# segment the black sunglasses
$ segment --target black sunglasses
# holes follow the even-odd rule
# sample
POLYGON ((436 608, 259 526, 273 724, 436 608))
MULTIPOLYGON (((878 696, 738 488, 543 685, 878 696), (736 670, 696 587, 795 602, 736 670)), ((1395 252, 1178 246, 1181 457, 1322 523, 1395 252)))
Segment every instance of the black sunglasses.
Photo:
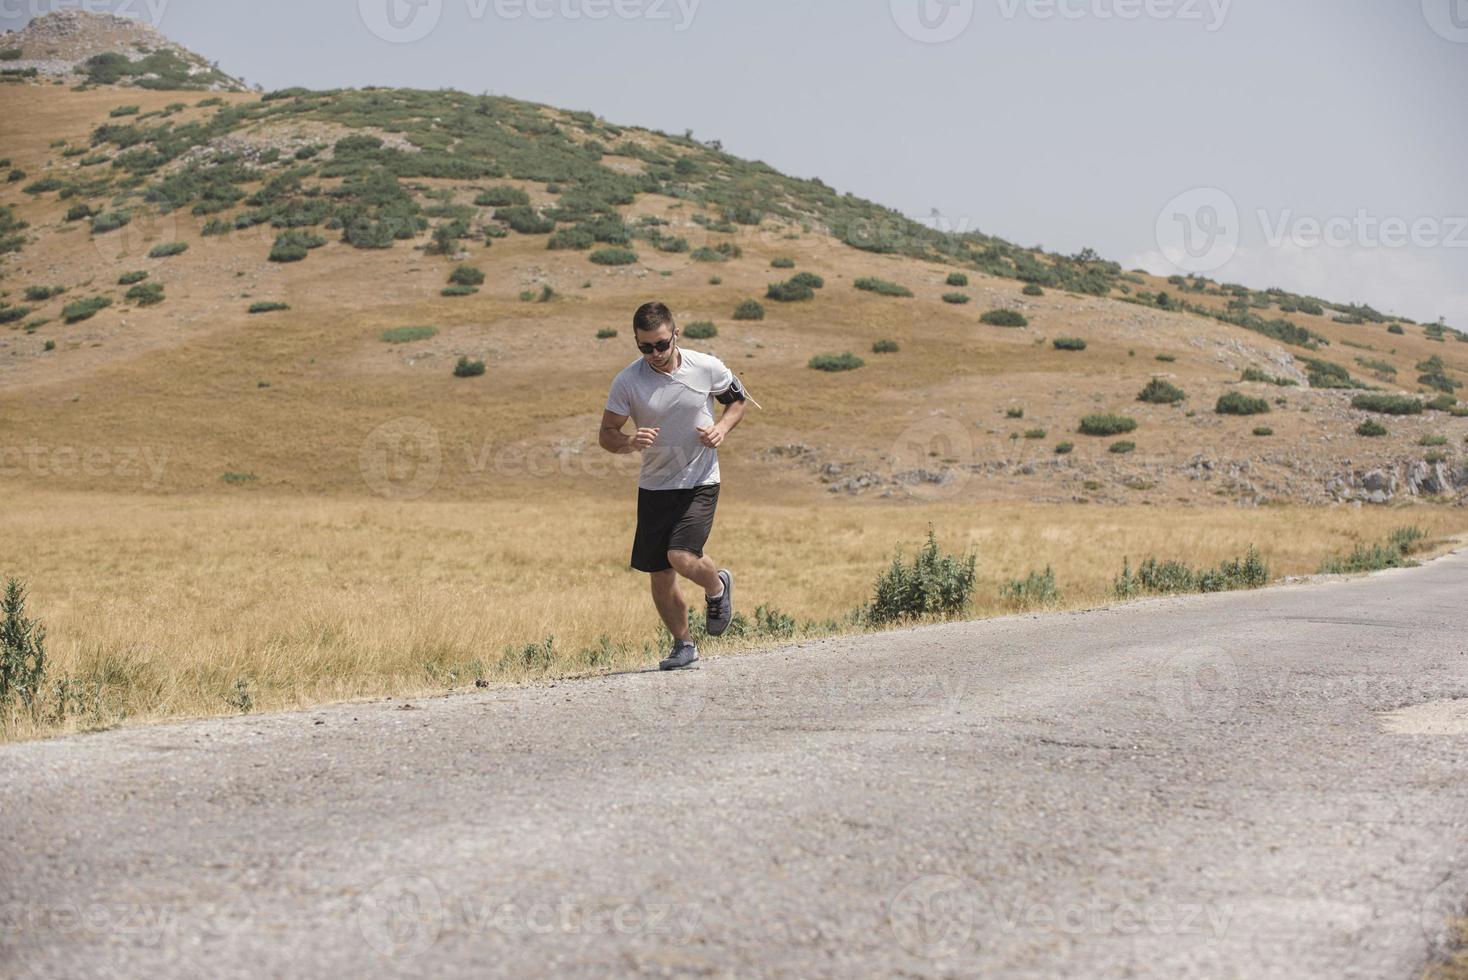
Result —
POLYGON ((667 351, 676 338, 676 334, 669 338, 655 343, 638 343, 636 347, 644 354, 650 354, 655 351, 661 353, 667 351))

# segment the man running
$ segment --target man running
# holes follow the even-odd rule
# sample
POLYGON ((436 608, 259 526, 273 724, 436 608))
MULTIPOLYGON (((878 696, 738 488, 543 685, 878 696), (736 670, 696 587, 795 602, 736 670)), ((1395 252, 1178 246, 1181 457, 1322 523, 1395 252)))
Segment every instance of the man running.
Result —
POLYGON ((599 432, 599 445, 610 453, 643 453, 639 485, 637 525, 630 566, 650 574, 654 604, 674 640, 671 655, 659 662, 662 670, 685 668, 699 660, 696 648, 690 639, 687 607, 677 580, 679 574, 703 587, 707 602, 706 630, 711 637, 725 632, 732 618, 732 578, 728 570, 718 568, 703 550, 712 526, 721 483, 716 450, 744 416, 746 396, 738 380, 717 356, 679 348, 675 320, 665 304, 653 301, 640 307, 633 318, 634 338, 642 355, 613 380, 599 432), (725 407, 718 421, 712 416, 714 399, 725 407), (630 436, 621 430, 630 417, 637 428, 630 436))

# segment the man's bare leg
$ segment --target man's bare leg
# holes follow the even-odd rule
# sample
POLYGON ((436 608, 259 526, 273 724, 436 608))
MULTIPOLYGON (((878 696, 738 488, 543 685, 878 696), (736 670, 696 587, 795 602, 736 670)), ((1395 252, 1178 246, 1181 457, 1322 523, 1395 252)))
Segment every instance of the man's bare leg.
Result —
POLYGON ((716 595, 723 590, 723 583, 718 574, 718 567, 709 556, 697 557, 691 552, 680 550, 669 550, 667 554, 668 561, 677 573, 701 586, 706 596, 716 595))
POLYGON ((653 598, 659 614, 668 630, 675 640, 685 642, 690 640, 688 624, 688 608, 679 588, 677 579, 679 572, 675 569, 668 569, 650 574, 653 598))

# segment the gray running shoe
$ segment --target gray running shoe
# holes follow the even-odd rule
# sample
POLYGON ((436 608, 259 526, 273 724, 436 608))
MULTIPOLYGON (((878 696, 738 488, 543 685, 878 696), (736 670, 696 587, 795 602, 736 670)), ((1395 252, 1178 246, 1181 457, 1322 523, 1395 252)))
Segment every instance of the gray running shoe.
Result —
POLYGON ((707 599, 706 630, 709 636, 719 637, 728 627, 732 618, 732 574, 726 569, 719 569, 718 574, 724 585, 723 594, 717 599, 707 599))
POLYGON ((670 656, 659 662, 660 670, 670 670, 687 668, 699 660, 695 645, 691 642, 685 641, 675 641, 670 656))

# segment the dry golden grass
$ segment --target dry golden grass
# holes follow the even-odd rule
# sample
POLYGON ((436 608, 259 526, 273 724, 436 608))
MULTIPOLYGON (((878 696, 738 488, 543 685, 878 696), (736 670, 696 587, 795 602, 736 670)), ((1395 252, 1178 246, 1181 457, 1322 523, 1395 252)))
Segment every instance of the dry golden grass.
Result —
MULTIPOLYGON (((476 677, 515 682, 528 676, 524 668, 499 663, 506 647, 557 637, 551 676, 586 671, 584 651, 606 634, 618 653, 597 670, 645 666, 656 656, 657 626, 644 575, 626 568, 633 521, 630 490, 622 496, 521 497, 484 503, 83 494, 16 495, 0 518, 6 553, 0 574, 22 576, 31 590, 29 614, 47 625, 53 678, 106 679, 100 710, 38 727, 20 723, 10 734, 23 736, 95 725, 228 712, 237 681, 244 678, 258 710, 367 696, 424 694, 472 684, 476 677)), ((1460 515, 1446 508, 1378 509, 1267 508, 1251 510, 936 503, 904 506, 844 500, 819 507, 751 500, 734 484, 722 503, 709 553, 738 574, 741 611, 767 603, 804 621, 837 618, 869 600, 872 582, 899 546, 911 555, 932 523, 944 548, 979 555, 976 615, 1011 612, 997 597, 1002 582, 1052 565, 1068 608, 1106 601, 1123 556, 1157 555, 1210 565, 1258 544, 1277 575, 1314 571, 1323 557, 1412 521, 1439 537, 1462 528, 1460 515)), ((742 644, 710 642, 708 652, 729 652, 742 644)))
POLYGON ((1451 937, 1453 948, 1446 959, 1430 964, 1424 971, 1422 980, 1468 980, 1468 919, 1459 919, 1453 923, 1451 937))

